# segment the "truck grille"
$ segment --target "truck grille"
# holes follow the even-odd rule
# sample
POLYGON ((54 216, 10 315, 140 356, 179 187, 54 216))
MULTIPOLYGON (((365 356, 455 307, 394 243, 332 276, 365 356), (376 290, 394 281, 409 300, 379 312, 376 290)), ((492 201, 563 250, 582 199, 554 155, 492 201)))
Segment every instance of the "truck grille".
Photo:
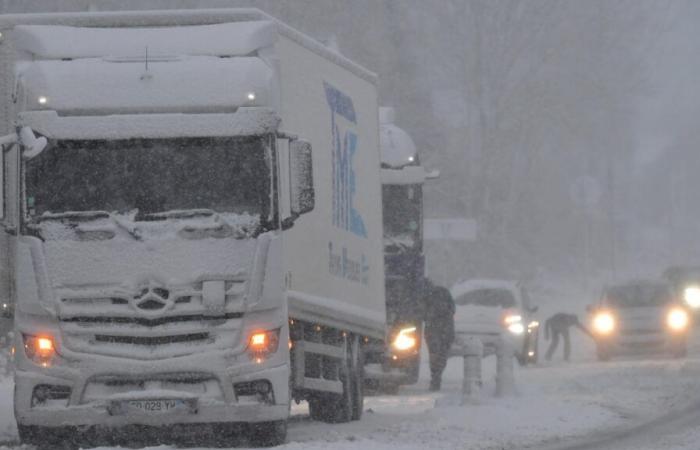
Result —
POLYGON ((195 342, 209 339, 209 333, 194 333, 190 334, 152 337, 132 336, 120 336, 102 335, 98 334, 94 336, 97 342, 115 343, 136 345, 149 346, 153 346, 185 342, 195 342))
POLYGON ((245 307, 245 281, 227 281, 225 285, 226 302, 224 311, 209 310, 202 302, 201 284, 179 289, 167 289, 159 287, 142 288, 131 294, 123 292, 112 292, 106 295, 85 292, 85 296, 73 296, 62 298, 59 307, 59 317, 64 345, 69 349, 78 352, 139 359, 154 359, 176 357, 212 349, 232 348, 239 342, 245 307))

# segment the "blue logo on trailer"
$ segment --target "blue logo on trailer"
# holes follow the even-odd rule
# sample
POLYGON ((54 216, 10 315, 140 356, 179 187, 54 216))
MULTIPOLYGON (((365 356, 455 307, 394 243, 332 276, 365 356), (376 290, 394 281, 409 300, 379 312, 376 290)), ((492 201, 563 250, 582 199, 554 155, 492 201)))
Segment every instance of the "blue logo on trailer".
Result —
POLYGON ((349 231, 361 237, 368 237, 364 221, 359 211, 355 209, 354 200, 357 180, 353 165, 358 148, 358 138, 355 129, 357 124, 356 115, 352 99, 348 96, 329 84, 324 82, 326 97, 331 110, 332 141, 333 147, 333 169, 332 173, 333 183, 333 224, 338 227, 349 231))

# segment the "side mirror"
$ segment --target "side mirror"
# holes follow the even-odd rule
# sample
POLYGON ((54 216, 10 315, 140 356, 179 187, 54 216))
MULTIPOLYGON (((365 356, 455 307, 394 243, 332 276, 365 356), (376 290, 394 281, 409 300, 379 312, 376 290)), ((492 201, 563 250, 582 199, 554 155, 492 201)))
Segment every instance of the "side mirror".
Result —
POLYGON ((19 134, 19 140, 23 148, 22 157, 25 159, 31 159, 39 155, 46 147, 48 142, 45 137, 36 138, 36 136, 30 127, 25 126, 20 129, 19 134))
POLYGON ((536 313, 539 309, 539 307, 538 306, 528 307, 528 312, 532 314, 536 313))
POLYGON ((310 212, 315 208, 315 193, 313 183, 312 145, 307 141, 299 140, 293 140, 289 142, 290 156, 290 171, 291 211, 294 217, 310 212))

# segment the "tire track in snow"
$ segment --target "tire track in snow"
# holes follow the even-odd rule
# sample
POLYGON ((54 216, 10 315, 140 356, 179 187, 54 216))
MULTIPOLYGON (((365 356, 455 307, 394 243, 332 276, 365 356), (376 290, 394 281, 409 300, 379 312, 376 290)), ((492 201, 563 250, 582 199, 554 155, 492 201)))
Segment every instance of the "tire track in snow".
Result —
POLYGON ((676 433, 680 430, 685 430, 689 428, 696 428, 700 420, 700 400, 697 400, 685 407, 643 423, 621 429, 601 433, 600 435, 592 438, 586 438, 572 442, 544 447, 538 447, 542 450, 606 450, 612 448, 636 448, 647 445, 655 439, 661 439, 665 436, 676 433))

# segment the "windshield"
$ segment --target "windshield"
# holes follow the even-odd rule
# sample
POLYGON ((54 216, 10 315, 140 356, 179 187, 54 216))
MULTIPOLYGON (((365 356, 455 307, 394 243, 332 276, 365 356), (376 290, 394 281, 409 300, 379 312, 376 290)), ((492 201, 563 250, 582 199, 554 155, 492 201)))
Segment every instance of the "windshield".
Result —
POLYGON ((503 289, 477 289, 469 292, 455 299, 455 303, 460 306, 468 305, 472 305, 499 308, 511 308, 516 307, 516 301, 513 295, 509 290, 503 289))
POLYGON ((631 285, 611 288, 608 292, 605 299, 605 305, 622 308, 639 307, 662 306, 670 302, 672 298, 668 288, 664 285, 631 285))
POLYGON ((151 214, 179 210, 206 209, 221 213, 245 214, 258 217, 263 221, 269 218, 270 202, 270 155, 262 138, 199 138, 152 140, 80 141, 62 141, 26 163, 27 215, 34 217, 49 213, 100 211, 122 213, 137 210, 137 218, 151 214))
POLYGON ((420 249, 421 224, 422 190, 420 185, 383 185, 383 212, 385 247, 411 248, 420 249))

